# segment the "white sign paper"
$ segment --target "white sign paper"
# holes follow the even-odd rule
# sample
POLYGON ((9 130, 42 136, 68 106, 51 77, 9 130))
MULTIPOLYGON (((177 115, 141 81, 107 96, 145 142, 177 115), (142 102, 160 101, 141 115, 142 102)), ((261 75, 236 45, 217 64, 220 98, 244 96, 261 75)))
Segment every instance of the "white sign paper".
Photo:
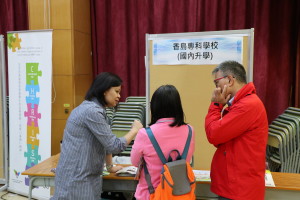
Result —
POLYGON ((239 37, 204 37, 184 39, 166 39, 168 40, 161 39, 154 39, 152 49, 153 61, 153 65, 206 65, 219 64, 225 60, 234 60, 240 63, 242 62, 242 54, 243 36, 239 37))

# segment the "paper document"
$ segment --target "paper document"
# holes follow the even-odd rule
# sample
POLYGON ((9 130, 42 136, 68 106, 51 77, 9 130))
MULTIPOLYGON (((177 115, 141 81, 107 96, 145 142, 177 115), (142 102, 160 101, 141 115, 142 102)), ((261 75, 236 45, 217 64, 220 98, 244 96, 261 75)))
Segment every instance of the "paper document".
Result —
POLYGON ((131 158, 127 156, 115 156, 112 158, 112 162, 116 164, 131 164, 131 158))
POLYGON ((194 174, 196 178, 196 181, 206 181, 210 182, 211 181, 210 176, 210 171, 208 170, 193 170, 194 174))
POLYGON ((274 187, 275 187, 275 184, 273 179, 272 176, 271 172, 268 170, 266 170, 265 177, 265 186, 274 187))
POLYGON ((127 166, 129 167, 125 167, 118 171, 116 173, 117 176, 130 176, 134 177, 136 175, 137 171, 137 167, 133 166, 127 166))
MULTIPOLYGON (((196 178, 196 181, 206 181, 210 182, 211 181, 210 176, 210 171, 208 170, 193 170, 194 174, 196 178)), ((271 187, 275 187, 275 184, 273 180, 271 172, 268 170, 266 170, 265 177, 265 186, 271 187)))

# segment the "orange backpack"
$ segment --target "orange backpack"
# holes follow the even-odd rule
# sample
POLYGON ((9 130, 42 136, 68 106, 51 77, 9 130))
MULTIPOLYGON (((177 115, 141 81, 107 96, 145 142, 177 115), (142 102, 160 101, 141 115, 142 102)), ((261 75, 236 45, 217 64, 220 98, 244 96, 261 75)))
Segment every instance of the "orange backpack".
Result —
POLYGON ((189 163, 185 161, 189 148, 192 135, 191 127, 188 126, 189 130, 189 134, 182 155, 180 155, 179 151, 175 149, 170 152, 168 161, 164 156, 150 128, 146 128, 146 132, 152 143, 159 157, 163 164, 162 172, 160 176, 160 182, 155 191, 151 181, 151 177, 147 168, 147 163, 144 164, 145 178, 148 185, 148 189, 150 194, 150 200, 192 200, 196 199, 195 194, 195 186, 196 188, 195 177, 192 168, 189 163), (178 155, 176 160, 172 161, 171 154, 174 150, 178 155))

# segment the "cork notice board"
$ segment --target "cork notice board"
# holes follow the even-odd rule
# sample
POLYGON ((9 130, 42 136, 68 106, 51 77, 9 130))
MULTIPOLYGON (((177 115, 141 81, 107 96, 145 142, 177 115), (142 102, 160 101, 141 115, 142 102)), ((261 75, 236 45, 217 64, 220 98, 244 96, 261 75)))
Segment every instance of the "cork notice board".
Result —
POLYGON ((247 72, 248 81, 252 81, 253 73, 253 49, 254 29, 249 29, 245 30, 202 32, 165 34, 146 34, 146 56, 145 60, 146 66, 146 81, 147 115, 147 124, 150 116, 149 103, 153 92, 160 86, 166 84, 172 84, 177 88, 181 96, 186 122, 190 124, 194 127, 196 135, 195 140, 194 167, 200 169, 210 169, 210 164, 215 151, 215 147, 207 142, 204 126, 205 117, 209 106, 212 92, 214 88, 213 79, 211 73, 215 66, 225 60, 235 60, 243 64, 247 72))

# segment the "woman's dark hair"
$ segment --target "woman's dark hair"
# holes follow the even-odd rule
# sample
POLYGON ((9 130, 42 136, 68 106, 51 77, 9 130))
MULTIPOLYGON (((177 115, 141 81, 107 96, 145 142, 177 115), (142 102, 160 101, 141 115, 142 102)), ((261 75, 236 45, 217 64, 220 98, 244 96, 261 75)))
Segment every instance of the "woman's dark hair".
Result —
POLYGON ((151 121, 149 125, 155 124, 159 119, 164 118, 174 118, 175 120, 174 122, 170 124, 171 127, 178 126, 180 126, 186 124, 184 121, 184 114, 179 93, 176 88, 172 85, 165 85, 161 86, 156 90, 152 96, 150 105, 151 115, 151 121))
POLYGON ((118 76, 112 73, 108 72, 103 72, 96 76, 96 77, 90 87, 85 97, 85 100, 87 100, 91 101, 93 98, 97 98, 97 99, 104 107, 107 103, 104 97, 104 92, 108 90, 112 87, 116 87, 121 86, 122 82, 121 78, 118 76))

